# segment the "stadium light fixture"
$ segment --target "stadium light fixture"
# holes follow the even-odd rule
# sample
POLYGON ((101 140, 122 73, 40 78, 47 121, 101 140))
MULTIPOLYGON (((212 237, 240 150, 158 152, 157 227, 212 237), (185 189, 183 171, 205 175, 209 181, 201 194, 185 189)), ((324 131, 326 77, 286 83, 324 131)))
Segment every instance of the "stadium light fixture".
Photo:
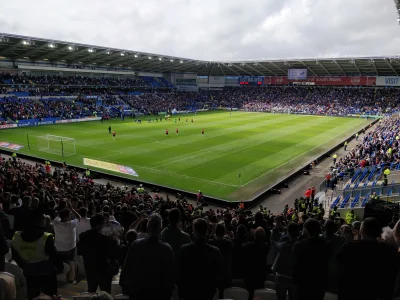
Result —
POLYGON ((3 37, 5 36, 0 36, 0 42, 9 42, 9 38, 3 37))
POLYGON ((120 53, 121 56, 125 56, 125 53, 123 52, 120 53))
POLYGON ((49 45, 48 43, 48 47, 51 48, 55 48, 55 44, 50 43, 49 45))
POLYGON ((133 56, 136 58, 138 58, 138 55, 136 54, 133 56))
POLYGON ((174 60, 172 59, 170 59, 170 62, 174 62, 174 60))
POLYGON ((153 58, 150 56, 148 56, 148 59, 151 60, 153 58))
POLYGON ((90 53, 94 53, 95 51, 95 49, 91 48, 89 48, 88 51, 90 53))
POLYGON ((181 59, 180 61, 181 65, 183 62, 181 59))
POLYGON ((27 45, 28 46, 32 44, 30 40, 23 40, 22 43, 23 45, 27 45))
POLYGON ((163 58, 159 57, 159 61, 163 60, 161 59, 163 58))
POLYGON ((110 55, 112 53, 110 51, 106 51, 105 53, 106 55, 110 55))

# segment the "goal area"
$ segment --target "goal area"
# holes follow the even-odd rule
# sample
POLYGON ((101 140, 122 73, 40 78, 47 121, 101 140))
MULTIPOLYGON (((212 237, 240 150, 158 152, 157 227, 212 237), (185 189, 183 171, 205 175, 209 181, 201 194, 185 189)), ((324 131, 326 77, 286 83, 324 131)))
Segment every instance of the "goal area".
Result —
POLYGON ((65 156, 70 156, 76 154, 76 147, 74 138, 65 137, 48 134, 44 136, 37 136, 37 144, 40 151, 46 152, 58 155, 65 156))

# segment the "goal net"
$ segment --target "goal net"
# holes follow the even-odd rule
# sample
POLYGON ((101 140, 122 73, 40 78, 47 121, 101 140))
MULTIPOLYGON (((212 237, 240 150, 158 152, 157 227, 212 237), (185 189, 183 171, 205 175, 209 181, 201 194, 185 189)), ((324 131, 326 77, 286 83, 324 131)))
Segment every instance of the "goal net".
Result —
POLYGON ((38 147, 40 151, 42 151, 58 155, 66 156, 70 156, 76 154, 75 138, 71 138, 46 134, 48 135, 42 136, 38 136, 38 147))

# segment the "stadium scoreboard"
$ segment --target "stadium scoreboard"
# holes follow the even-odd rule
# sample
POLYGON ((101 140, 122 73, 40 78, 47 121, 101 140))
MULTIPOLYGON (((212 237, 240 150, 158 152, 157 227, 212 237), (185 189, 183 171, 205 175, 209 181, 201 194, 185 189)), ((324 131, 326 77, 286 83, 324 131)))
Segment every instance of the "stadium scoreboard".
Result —
POLYGON ((307 69, 289 69, 288 72, 288 79, 291 80, 306 80, 307 78, 307 69))
POLYGON ((264 77, 262 76, 240 76, 239 79, 239 84, 242 85, 263 85, 264 79, 264 77))

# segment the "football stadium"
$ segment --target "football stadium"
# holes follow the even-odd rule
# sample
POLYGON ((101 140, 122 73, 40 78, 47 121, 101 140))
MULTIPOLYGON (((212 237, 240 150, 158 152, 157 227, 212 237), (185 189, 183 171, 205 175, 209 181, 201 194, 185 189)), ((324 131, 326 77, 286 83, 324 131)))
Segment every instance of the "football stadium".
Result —
MULTIPOLYGON (((20 33, 23 28, 30 34, 0 33, 0 300, 46 299, 103 300, 358 300, 400 300, 400 150, 400 55, 346 55, 362 45, 379 44, 389 21, 381 19, 374 29, 343 32, 341 18, 333 18, 338 30, 329 39, 338 38, 337 45, 307 25, 322 25, 317 17, 317 4, 310 9, 308 0, 299 4, 299 16, 303 9, 316 19, 308 24, 296 24, 289 41, 284 23, 290 24, 290 9, 282 9, 281 14, 266 13, 267 18, 257 26, 264 30, 277 20, 282 35, 272 36, 268 46, 286 54, 290 45, 295 45, 300 31, 304 29, 313 52, 295 47, 289 53, 316 53, 312 58, 236 59, 247 51, 243 45, 261 39, 256 27, 244 37, 237 32, 236 50, 227 54, 228 59, 198 59, 166 53, 177 53, 175 47, 202 58, 189 44, 201 41, 212 54, 215 46, 203 35, 208 25, 178 44, 179 31, 175 26, 161 28, 160 24, 143 23, 143 41, 136 47, 126 32, 126 43, 112 43, 119 40, 105 28, 88 43, 78 42, 80 34, 60 34, 64 17, 41 37, 18 25, 25 23, 23 15, 9 27, 20 33), (147 27, 157 28, 153 39, 170 36, 160 52, 143 51, 144 47, 155 50, 155 41, 145 43, 147 27), (329 52, 321 52, 325 42, 333 49, 329 52), (334 56, 320 53, 336 53, 338 45, 344 49, 334 56)), ((76 19, 66 11, 69 26, 89 30, 98 18, 76 19)), ((231 39, 222 37, 228 30, 222 26, 207 31, 210 36, 217 32, 221 54, 231 39)), ((183 19, 183 11, 197 20, 204 5, 198 4, 198 15, 181 6, 175 13, 183 19)), ((390 16, 386 4, 380 7, 368 0, 378 15, 390 16)), ((398 38, 394 38, 381 49, 392 49, 398 38)), ((353 3, 348 9, 357 19, 355 7, 362 7, 353 3)), ((400 20, 400 1, 394 0, 395 8, 400 20)), ((99 15, 105 9, 100 5, 93 10, 99 15)), ((216 15, 211 10, 204 20, 216 15)))

